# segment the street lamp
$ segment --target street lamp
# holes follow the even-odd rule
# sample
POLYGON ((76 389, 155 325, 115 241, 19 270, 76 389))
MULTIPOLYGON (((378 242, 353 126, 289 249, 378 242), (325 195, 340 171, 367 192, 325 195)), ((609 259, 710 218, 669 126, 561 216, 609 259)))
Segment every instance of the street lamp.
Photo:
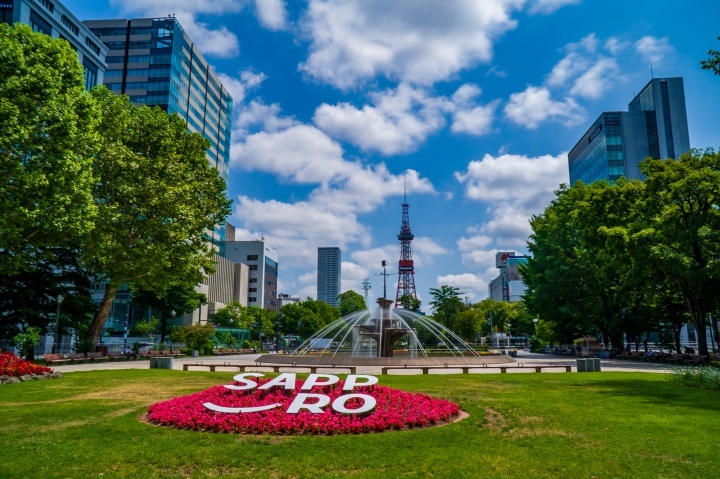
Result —
POLYGON ((511 343, 512 339, 511 332, 511 324, 509 321, 507 324, 508 343, 508 348, 511 348, 512 344, 511 343))
POLYGON ((58 350, 58 343, 60 342, 61 338, 59 326, 60 316, 60 309, 64 298, 62 294, 58 294, 57 298, 53 298, 57 303, 56 321, 52 347, 51 351, 54 355, 58 350))

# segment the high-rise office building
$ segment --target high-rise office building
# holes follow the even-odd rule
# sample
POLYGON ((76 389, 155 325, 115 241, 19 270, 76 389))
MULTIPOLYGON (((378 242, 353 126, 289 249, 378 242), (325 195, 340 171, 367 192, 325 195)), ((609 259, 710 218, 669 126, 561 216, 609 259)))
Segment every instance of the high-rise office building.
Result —
MULTIPOLYGON (((105 85, 116 94, 127 94, 135 105, 159 106, 169 113, 176 113, 186 120, 190 131, 202 134, 211 143, 206 155, 211 165, 216 168, 224 180, 228 182, 232 107, 232 97, 199 51, 174 17, 152 18, 104 20, 91 20, 83 22, 108 48, 107 60, 108 68, 104 78, 105 85)), ((218 252, 222 257, 226 233, 225 225, 217 225, 211 235, 218 252)))
POLYGON ((247 296, 247 305, 261 307, 268 310, 277 310, 277 288, 279 252, 262 241, 226 241, 225 246, 225 257, 235 263, 243 263, 248 265, 247 296))
POLYGON ((603 112, 569 153, 568 158, 571 185, 578 180, 589 183, 599 180, 613 181, 623 177, 641 180, 645 178, 639 168, 639 164, 648 157, 659 158, 678 158, 690 149, 689 135, 684 93, 683 78, 653 78, 629 104, 628 111, 603 112))
POLYGON ((99 41, 91 31, 57 0, 0 0, 0 22, 9 24, 20 23, 30 25, 34 31, 43 33, 55 38, 60 38, 66 40, 78 54, 78 58, 85 71, 85 86, 88 91, 98 84, 103 84, 106 65, 104 60, 109 49, 99 41))
POLYGON ((338 296, 341 291, 341 250, 337 247, 318 247, 317 275, 317 300, 322 301, 336 307, 339 305, 338 296))

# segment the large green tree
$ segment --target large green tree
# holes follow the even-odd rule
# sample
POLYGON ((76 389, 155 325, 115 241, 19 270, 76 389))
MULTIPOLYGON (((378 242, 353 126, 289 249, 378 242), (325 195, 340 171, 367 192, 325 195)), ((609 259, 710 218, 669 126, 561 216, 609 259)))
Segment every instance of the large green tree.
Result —
POLYGON ((163 292, 170 285, 200 283, 204 274, 213 272, 215 261, 206 233, 228 216, 230 203, 225 194, 226 186, 216 170, 211 167, 205 157, 209 142, 197 133, 189 133, 185 122, 177 114, 169 115, 159 108, 134 107, 126 96, 116 96, 104 87, 98 87, 92 91, 101 112, 102 146, 93 163, 93 169, 98 180, 94 190, 98 214, 86 251, 85 260, 89 268, 108 282, 108 287, 87 333, 87 339, 96 343, 120 284, 128 283, 139 289, 163 292))
POLYGON ((132 291, 132 303, 142 307, 148 307, 152 309, 153 316, 159 317, 159 321, 161 336, 161 342, 165 342, 166 335, 170 332, 168 329, 168 320, 184 314, 193 312, 201 306, 207 304, 207 298, 205 294, 197 292, 194 284, 185 284, 170 284, 166 289, 162 290, 136 289, 132 291))
POLYGON ((351 313, 367 309, 364 297, 353 290, 349 290, 338 295, 340 316, 344 316, 351 313))
POLYGON ((63 245, 77 245, 92 228, 97 211, 92 194, 94 180, 92 158, 99 145, 96 126, 99 115, 91 97, 84 89, 83 70, 68 43, 43 34, 33 33, 29 26, 17 23, 13 27, 0 23, 0 272, 10 274, 33 268, 43 254, 52 254, 51 248, 63 245))
POLYGON ((459 288, 441 284, 441 288, 431 288, 430 293, 434 300, 429 303, 434 309, 433 318, 440 323, 453 331, 455 324, 455 320, 458 313, 464 309, 464 305, 461 299, 462 293, 459 288))
POLYGON ((648 260, 674 283, 683 296, 694 325, 698 333, 698 349, 701 354, 708 354, 708 347, 705 333, 709 314, 717 310, 720 302, 720 155, 711 150, 701 151, 696 150, 685 154, 678 160, 663 160, 647 159, 641 165, 641 169, 648 177, 645 182, 647 193, 643 201, 636 205, 637 212, 632 227, 634 244, 647 252, 648 260))
POLYGON ((572 187, 563 186, 557 193, 557 197, 546 209, 544 213, 531 219, 532 234, 527 247, 532 255, 527 264, 519 268, 528 289, 524 299, 530 310, 553 323, 557 334, 568 342, 580 335, 593 334, 598 330, 617 347, 623 346, 623 336, 631 322, 641 318, 640 311, 625 315, 632 306, 643 302, 645 284, 638 272, 643 269, 643 263, 638 261, 626 240, 624 228, 628 223, 632 208, 642 198, 643 188, 642 182, 621 180, 616 184, 597 182, 588 185, 578 182, 572 187))

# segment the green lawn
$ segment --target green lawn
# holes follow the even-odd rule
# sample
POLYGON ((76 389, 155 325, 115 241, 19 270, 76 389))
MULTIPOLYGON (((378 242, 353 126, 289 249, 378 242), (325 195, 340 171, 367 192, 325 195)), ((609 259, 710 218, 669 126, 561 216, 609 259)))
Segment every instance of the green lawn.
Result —
POLYGON ((380 384, 426 393, 456 401, 471 417, 455 424, 436 428, 354 436, 314 437, 282 437, 223 435, 154 427, 137 419, 155 401, 231 382, 232 373, 183 372, 160 370, 122 370, 68 373, 64 379, 0 386, 0 478, 206 478, 314 478, 342 477, 365 478, 397 477, 474 478, 720 478, 720 393, 676 386, 665 375, 632 373, 380 376, 380 384))

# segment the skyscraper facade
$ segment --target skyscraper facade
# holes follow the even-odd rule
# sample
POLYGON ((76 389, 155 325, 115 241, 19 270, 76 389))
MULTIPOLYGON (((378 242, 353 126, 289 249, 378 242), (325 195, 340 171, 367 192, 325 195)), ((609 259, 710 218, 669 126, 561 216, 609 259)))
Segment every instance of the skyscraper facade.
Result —
POLYGON ((248 265, 247 294, 247 305, 260 307, 269 310, 277 310, 277 288, 279 257, 277 250, 268 245, 263 241, 227 241, 225 245, 225 257, 235 263, 243 263, 248 265))
POLYGON ((614 181, 622 177, 641 180, 645 178, 638 165, 647 157, 660 158, 678 158, 690 149, 688 126, 684 92, 683 78, 654 78, 629 102, 628 111, 603 112, 569 153, 568 158, 571 185, 578 180, 589 183, 599 180, 614 181))
MULTIPOLYGON (((169 113, 176 113, 186 120, 190 131, 202 134, 210 143, 206 156, 211 165, 216 168, 224 180, 228 182, 232 105, 232 97, 194 44, 174 17, 151 18, 104 20, 91 20, 83 22, 108 48, 107 60, 108 68, 104 78, 105 85, 116 94, 127 94, 135 105, 159 106, 169 113)), ((213 241, 222 257, 226 236, 225 225, 217 225, 211 235, 213 241)))
POLYGON ((339 305, 338 296, 341 291, 341 250, 337 247, 318 247, 317 275, 317 299, 331 305, 336 307, 339 305))
POLYGON ((108 51, 107 47, 100 42, 91 31, 57 0, 0 0, 0 22, 9 24, 20 23, 30 25, 34 31, 43 33, 55 38, 60 38, 66 40, 76 52, 85 72, 85 86, 88 91, 98 84, 103 84, 106 65, 105 58, 108 51))

